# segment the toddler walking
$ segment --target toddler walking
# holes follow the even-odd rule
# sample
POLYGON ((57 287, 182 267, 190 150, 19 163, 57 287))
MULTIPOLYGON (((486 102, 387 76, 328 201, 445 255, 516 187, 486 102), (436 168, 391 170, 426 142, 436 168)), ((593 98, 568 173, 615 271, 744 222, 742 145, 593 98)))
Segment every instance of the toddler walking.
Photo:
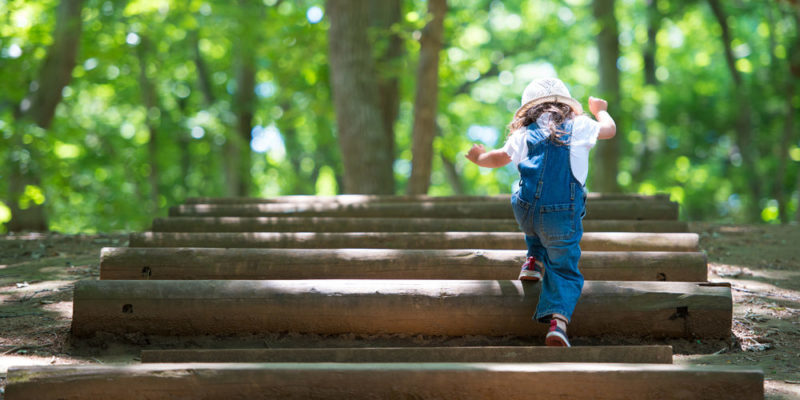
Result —
POLYGON ((598 139, 609 139, 615 136, 616 130, 615 122, 607 112, 607 102, 601 99, 589 97, 589 108, 596 121, 583 114, 581 104, 571 97, 563 82, 554 78, 534 79, 525 89, 522 96, 522 105, 515 113, 509 127, 510 134, 503 148, 486 152, 482 145, 474 145, 466 155, 467 159, 482 167, 498 168, 514 161, 521 176, 519 188, 511 197, 512 208, 527 245, 527 259, 522 266, 519 280, 535 282, 542 279, 542 287, 534 319, 551 325, 545 340, 547 346, 570 346, 566 331, 585 280, 577 267, 581 252, 579 245, 583 232, 582 221, 585 214, 586 191, 585 184, 588 173, 589 152, 598 139))

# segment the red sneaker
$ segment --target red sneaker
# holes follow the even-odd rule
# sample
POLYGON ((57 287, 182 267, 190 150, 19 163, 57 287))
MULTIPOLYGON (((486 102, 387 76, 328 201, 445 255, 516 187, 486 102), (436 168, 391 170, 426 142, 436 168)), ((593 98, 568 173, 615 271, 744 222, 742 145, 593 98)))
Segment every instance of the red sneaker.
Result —
POLYGON ((545 342, 546 346, 555 347, 571 347, 571 346, 567 338, 566 332, 557 326, 557 322, 555 318, 552 318, 550 324, 550 328, 548 334, 546 335, 545 342))
POLYGON ((527 281, 536 282, 542 279, 543 274, 541 266, 541 262, 537 262, 536 257, 528 257, 526 261, 522 266, 520 274, 518 279, 522 281, 527 281))

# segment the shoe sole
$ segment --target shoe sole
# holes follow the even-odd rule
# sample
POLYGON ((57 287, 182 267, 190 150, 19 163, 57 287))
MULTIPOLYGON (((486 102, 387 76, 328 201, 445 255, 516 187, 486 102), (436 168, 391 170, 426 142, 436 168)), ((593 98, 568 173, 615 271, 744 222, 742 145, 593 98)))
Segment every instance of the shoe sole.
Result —
POLYGON ((549 334, 546 336, 545 345, 549 347, 571 347, 568 341, 559 334, 549 334))
POLYGON ((536 282, 540 280, 541 280, 541 274, 535 272, 527 273, 523 272, 519 275, 518 279, 522 281, 529 281, 536 282))

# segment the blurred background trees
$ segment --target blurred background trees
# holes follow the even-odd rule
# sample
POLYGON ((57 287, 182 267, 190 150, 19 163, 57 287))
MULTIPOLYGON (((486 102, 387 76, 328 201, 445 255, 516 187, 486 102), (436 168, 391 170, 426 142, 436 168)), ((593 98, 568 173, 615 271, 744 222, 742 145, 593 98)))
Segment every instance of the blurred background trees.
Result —
POLYGON ((286 194, 389 193, 494 194, 511 192, 518 176, 513 166, 491 171, 468 164, 462 155, 473 141, 500 147, 523 88, 535 76, 558 75, 584 105, 589 94, 607 97, 620 130, 614 142, 595 149, 588 189, 645 193, 666 192, 682 204, 684 219, 776 223, 797 219, 800 152, 798 80, 800 76, 800 6, 794 1, 567 0, 563 1, 431 0, 427 1, 135 0, 0 0, 0 221, 5 229, 52 229, 63 233, 144 229, 153 217, 190 196, 270 196, 286 194))

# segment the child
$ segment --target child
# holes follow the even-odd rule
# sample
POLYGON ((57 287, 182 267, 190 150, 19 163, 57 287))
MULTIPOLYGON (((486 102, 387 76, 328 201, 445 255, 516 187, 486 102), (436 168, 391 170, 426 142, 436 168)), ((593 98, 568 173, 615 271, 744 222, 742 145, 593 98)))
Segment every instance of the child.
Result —
POLYGON ((597 139, 611 139, 616 133, 615 123, 607 111, 607 101, 593 97, 589 97, 589 108, 597 121, 583 115, 581 104, 572 98, 563 82, 554 78, 534 79, 523 91, 522 105, 516 112, 509 126, 510 135, 503 148, 486 152, 482 145, 474 145, 466 155, 467 159, 482 167, 502 167, 513 161, 521 174, 520 189, 512 195, 511 200, 515 217, 525 236, 528 252, 519 277, 523 281, 543 281, 540 297, 534 319, 544 323, 551 322, 545 342, 547 346, 570 346, 566 333, 567 327, 583 286, 583 277, 578 268, 580 253, 579 243, 583 234, 582 219, 585 214, 585 183, 588 172, 588 156, 597 139))

